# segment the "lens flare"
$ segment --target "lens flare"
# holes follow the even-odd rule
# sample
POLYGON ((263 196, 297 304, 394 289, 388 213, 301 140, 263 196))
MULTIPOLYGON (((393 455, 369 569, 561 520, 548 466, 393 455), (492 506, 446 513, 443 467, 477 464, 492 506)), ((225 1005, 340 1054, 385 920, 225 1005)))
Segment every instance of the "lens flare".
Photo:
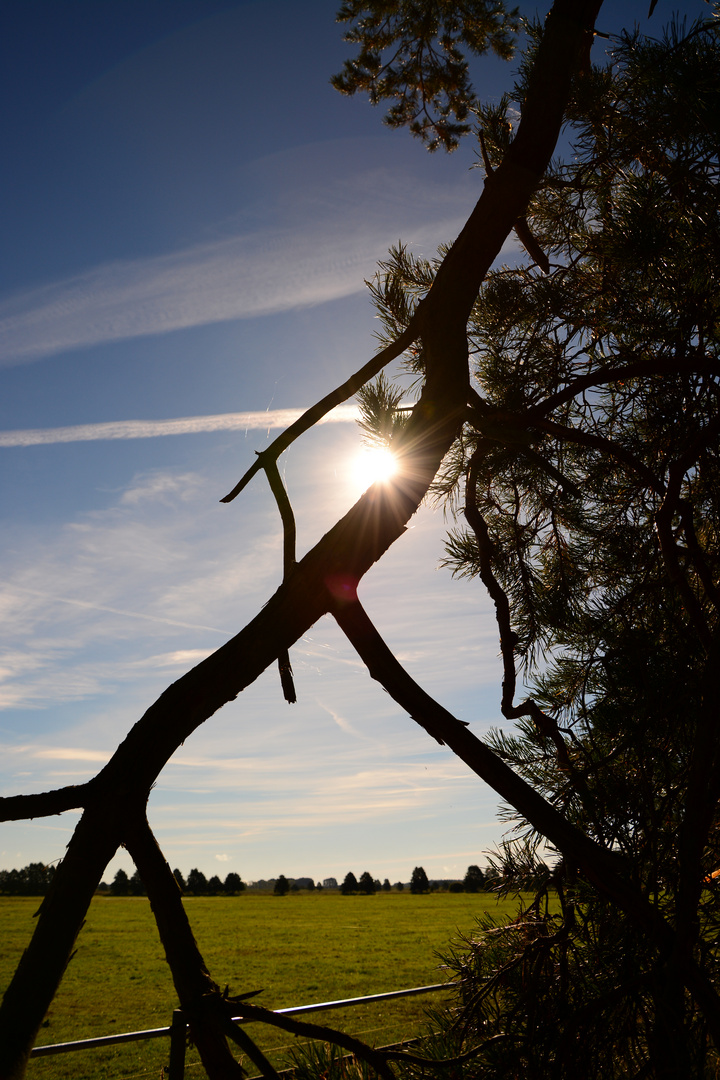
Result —
POLYGON ((354 462, 353 469, 355 483, 364 491, 374 483, 384 483, 390 480, 397 471, 398 465, 396 457, 388 447, 364 447, 358 454, 354 462))

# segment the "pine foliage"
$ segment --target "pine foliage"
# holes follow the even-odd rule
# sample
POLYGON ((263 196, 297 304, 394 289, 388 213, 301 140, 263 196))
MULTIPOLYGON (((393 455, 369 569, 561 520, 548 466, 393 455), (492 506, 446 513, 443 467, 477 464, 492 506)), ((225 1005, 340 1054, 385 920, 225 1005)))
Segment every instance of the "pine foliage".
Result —
MULTIPOLYGON (((494 750, 576 826, 618 858, 628 878, 675 932, 677 947, 671 956, 571 865, 546 848, 544 838, 510 805, 503 812, 512 830, 491 867, 504 889, 534 889, 536 899, 508 926, 485 925, 448 960, 461 985, 460 999, 445 1021, 441 1039, 453 1038, 467 1077, 608 1077, 714 1075, 718 1065, 708 999, 684 989, 680 971, 694 963, 711 997, 718 985, 720 786, 718 662, 720 653, 720 51, 717 19, 691 26, 673 24, 658 41, 627 34, 615 41, 608 66, 580 71, 569 113, 567 159, 554 163, 533 200, 526 223, 532 242, 547 255, 546 273, 532 257, 491 271, 477 300, 468 332, 474 382, 463 430, 436 483, 436 494, 459 511, 446 545, 445 563, 457 576, 481 579, 495 602, 504 670, 502 713, 517 725, 493 733, 494 750), (529 696, 517 701, 519 675, 529 696)), ((371 289, 387 332, 401 331, 432 282, 436 264, 395 248, 371 289)), ((487 171, 503 155, 517 119, 508 99, 478 112, 487 171)), ((422 372, 422 347, 417 345, 408 365, 422 372)))
POLYGON ((335 88, 346 94, 367 92, 373 106, 387 100, 392 101, 384 122, 393 128, 407 126, 413 135, 420 137, 432 152, 441 146, 450 151, 457 146, 460 138, 469 133, 471 113, 475 98, 469 75, 467 54, 479 56, 490 50, 503 59, 511 59, 517 25, 517 8, 509 10, 501 0, 362 0, 345 0, 338 13, 338 21, 350 24, 344 40, 359 46, 358 55, 345 63, 342 71, 331 80, 335 88))

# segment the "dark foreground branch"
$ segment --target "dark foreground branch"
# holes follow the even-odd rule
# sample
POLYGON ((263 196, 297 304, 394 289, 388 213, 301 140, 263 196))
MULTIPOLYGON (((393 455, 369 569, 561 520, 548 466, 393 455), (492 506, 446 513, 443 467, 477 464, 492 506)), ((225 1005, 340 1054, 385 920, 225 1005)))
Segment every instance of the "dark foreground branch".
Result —
MULTIPOLYGON (((661 913, 625 876, 622 859, 582 832, 517 774, 489 747, 470 732, 466 724, 458 720, 421 688, 404 669, 375 628, 359 601, 355 600, 334 605, 332 614, 366 665, 370 674, 409 714, 438 740, 443 742, 506 801, 511 805, 571 863, 581 871, 598 891, 617 904, 648 937, 661 955, 669 956, 676 948, 676 934, 661 913)), ((720 1048, 720 999, 711 981, 689 953, 677 957, 679 975, 705 1017, 715 1046, 720 1048)))
POLYGON ((645 902, 623 879, 620 859, 581 832, 513 770, 489 747, 468 730, 468 725, 455 717, 423 690, 405 670, 384 641, 359 602, 336 604, 332 614, 367 667, 370 675, 423 727, 438 741, 446 744, 482 779, 515 808, 564 855, 581 868, 595 885, 641 919, 646 928, 650 926, 666 941, 670 931, 657 911, 645 902))
POLYGON ((246 1021, 259 1021, 297 1035, 320 1041, 333 1043, 351 1052, 358 1058, 366 1062, 385 1080, 396 1080, 387 1065, 383 1053, 372 1048, 365 1043, 336 1029, 303 1021, 299 1021, 286 1015, 276 1013, 258 1006, 250 1005, 243 1001, 233 1003, 231 999, 229 1004, 236 1013, 236 1018, 246 1021))
POLYGON ((0 798, 0 821, 24 820, 55 815, 73 809, 84 807, 88 796, 89 784, 70 786, 48 792, 28 795, 19 795, 0 798))
POLYGON ((183 1013, 189 1022, 191 1035, 210 1080, 241 1080, 246 1074, 235 1060, 227 1043, 224 1007, 219 987, 212 979, 195 940, 181 898, 181 892, 170 867, 163 856, 148 823, 143 809, 130 816, 125 843, 146 889, 183 1013))

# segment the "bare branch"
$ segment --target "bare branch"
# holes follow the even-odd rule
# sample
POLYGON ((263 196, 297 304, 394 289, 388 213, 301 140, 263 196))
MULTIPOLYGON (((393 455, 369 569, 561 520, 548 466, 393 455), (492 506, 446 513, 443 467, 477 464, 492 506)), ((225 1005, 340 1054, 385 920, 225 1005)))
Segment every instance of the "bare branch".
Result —
POLYGON ((71 809, 80 808, 84 806, 89 794, 89 784, 70 786, 48 792, 28 795, 17 795, 0 798, 0 821, 20 820, 55 815, 71 809))
POLYGON ((417 322, 413 319, 403 334, 374 357, 341 385, 325 396, 308 410, 274 440, 268 448, 260 453, 254 463, 228 495, 222 498, 221 502, 228 503, 235 499, 260 469, 266 467, 266 461, 277 461, 278 457, 298 438, 317 423, 334 408, 348 399, 393 360, 399 356, 411 345, 418 335, 417 322))
POLYGON ((230 1007, 238 1012, 237 1018, 246 1021, 259 1021, 297 1035, 305 1036, 312 1039, 332 1042, 348 1050, 357 1057, 367 1062, 385 1080, 396 1080, 385 1062, 383 1053, 370 1047, 362 1041, 333 1028, 297 1020, 289 1016, 241 1001, 235 1003, 231 998, 228 1003, 230 1007))
POLYGON ((180 889, 154 838, 143 810, 130 816, 125 842, 147 891, 184 1016, 188 1019, 192 1036, 210 1080, 228 1080, 245 1077, 244 1071, 234 1059, 227 1044, 225 1017, 220 989, 211 978, 195 940, 182 902, 180 889))
MULTIPOLYGON (((278 470, 276 458, 264 458, 263 467, 266 473, 271 490, 275 498, 281 518, 283 530, 283 581, 296 565, 296 524, 291 504, 278 470)), ((286 649, 278 656, 278 668, 284 696, 287 702, 291 704, 298 702, 288 650, 286 649)))

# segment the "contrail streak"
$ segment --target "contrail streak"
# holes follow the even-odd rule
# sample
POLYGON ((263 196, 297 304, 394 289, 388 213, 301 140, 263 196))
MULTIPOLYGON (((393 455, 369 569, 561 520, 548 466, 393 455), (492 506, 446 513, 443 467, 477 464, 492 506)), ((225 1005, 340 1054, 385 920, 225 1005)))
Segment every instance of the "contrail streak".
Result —
MULTIPOLYGON (((160 436, 179 435, 214 432, 226 430, 248 430, 285 428, 301 416, 304 410, 295 408, 189 417, 166 420, 128 420, 44 429, 23 429, 0 432, 0 447, 17 447, 100 440, 152 438, 160 436)), ((359 416, 355 405, 339 405, 319 422, 352 422, 359 416)))

